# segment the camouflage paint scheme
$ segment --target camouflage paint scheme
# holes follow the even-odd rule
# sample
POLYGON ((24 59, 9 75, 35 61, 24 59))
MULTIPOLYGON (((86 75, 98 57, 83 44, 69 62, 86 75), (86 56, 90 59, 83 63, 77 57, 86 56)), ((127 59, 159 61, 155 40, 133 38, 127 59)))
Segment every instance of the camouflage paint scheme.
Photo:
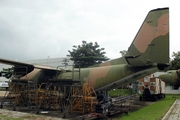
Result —
MULTIPOLYGON (((145 19, 136 36, 129 48, 125 56, 97 65, 92 66, 85 68, 80 69, 80 77, 78 72, 74 72, 67 70, 58 70, 57 74, 57 68, 53 68, 34 65, 31 64, 8 60, 4 59, 0 59, 0 62, 3 63, 13 65, 16 67, 21 66, 25 66, 28 68, 26 76, 19 78, 25 80, 38 80, 38 83, 45 82, 49 79, 59 79, 64 80, 73 79, 80 79, 82 84, 87 82, 96 90, 110 90, 127 84, 144 77, 159 70, 163 70, 169 62, 169 8, 162 8, 156 9, 150 11, 145 19)), ((16 68, 15 71, 16 73, 16 68)))
POLYGON ((166 71, 164 74, 157 76, 166 83, 171 84, 169 85, 173 85, 179 88, 180 84, 180 70, 170 70, 166 71))

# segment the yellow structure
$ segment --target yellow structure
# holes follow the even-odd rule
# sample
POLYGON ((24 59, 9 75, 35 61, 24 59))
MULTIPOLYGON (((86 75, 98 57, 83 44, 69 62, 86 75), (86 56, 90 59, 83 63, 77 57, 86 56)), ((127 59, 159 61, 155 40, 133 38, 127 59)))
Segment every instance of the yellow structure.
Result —
POLYGON ((97 98, 96 94, 94 90, 88 83, 84 83, 82 88, 80 89, 75 88, 73 89, 71 98, 72 98, 70 109, 70 112, 79 112, 83 114, 86 112, 91 112, 95 111, 95 106, 98 102, 97 103, 97 98))

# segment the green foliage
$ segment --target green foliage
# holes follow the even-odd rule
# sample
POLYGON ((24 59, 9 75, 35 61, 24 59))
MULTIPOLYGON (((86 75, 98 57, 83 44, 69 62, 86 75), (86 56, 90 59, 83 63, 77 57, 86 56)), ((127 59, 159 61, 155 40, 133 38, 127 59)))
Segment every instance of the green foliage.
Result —
POLYGON ((126 50, 125 50, 121 51, 120 52, 123 57, 127 52, 126 50))
POLYGON ((146 106, 141 109, 131 113, 129 112, 128 114, 124 114, 120 119, 123 120, 161 120, 171 106, 178 97, 178 99, 180 98, 179 95, 166 95, 166 98, 165 98, 154 103, 148 106, 146 106))
POLYGON ((171 67, 170 65, 168 69, 171 70, 176 70, 180 69, 180 51, 176 52, 178 53, 173 52, 172 57, 173 59, 171 61, 171 67))
POLYGON ((105 49, 103 48, 98 48, 100 47, 96 41, 94 44, 92 42, 88 43, 86 41, 82 41, 82 45, 74 46, 73 45, 73 49, 72 51, 68 50, 69 54, 70 55, 66 55, 72 60, 75 62, 75 67, 78 67, 77 63, 78 64, 82 67, 87 67, 92 65, 101 63, 101 62, 109 60, 109 58, 108 58, 103 54, 107 53, 103 51, 105 49))

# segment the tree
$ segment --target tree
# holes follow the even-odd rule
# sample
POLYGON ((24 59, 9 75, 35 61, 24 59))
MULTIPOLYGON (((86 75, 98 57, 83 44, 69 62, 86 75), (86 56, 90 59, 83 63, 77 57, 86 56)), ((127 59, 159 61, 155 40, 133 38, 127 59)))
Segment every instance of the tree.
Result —
POLYGON ((121 51, 120 52, 123 57, 127 52, 126 50, 125 50, 121 51))
POLYGON ((170 60, 171 65, 169 67, 170 70, 175 70, 180 69, 180 51, 176 52, 178 53, 173 52, 172 57, 174 59, 170 60))
POLYGON ((110 59, 108 58, 103 54, 107 53, 103 51, 105 49, 103 48, 98 48, 100 47, 96 41, 94 44, 92 42, 88 43, 86 41, 82 41, 82 45, 74 46, 73 45, 73 49, 72 51, 68 50, 69 54, 70 55, 67 55, 69 58, 75 62, 75 67, 78 67, 77 63, 78 64, 82 67, 86 67, 96 64, 103 63, 101 62, 106 61, 110 59))

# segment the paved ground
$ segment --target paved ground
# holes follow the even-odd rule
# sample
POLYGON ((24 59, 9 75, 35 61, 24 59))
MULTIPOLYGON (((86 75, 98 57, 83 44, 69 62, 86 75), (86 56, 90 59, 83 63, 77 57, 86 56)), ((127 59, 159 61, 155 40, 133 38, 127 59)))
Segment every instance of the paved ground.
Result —
POLYGON ((9 110, 4 109, 0 109, 0 116, 1 116, 9 116, 5 118, 1 117, 0 118, 0 120, 10 120, 12 118, 17 118, 25 120, 66 120, 66 119, 54 117, 39 115, 37 115, 35 114, 22 112, 9 110))
POLYGON ((4 96, 5 92, 6 91, 0 91, 0 97, 4 96))
POLYGON ((162 120, 180 120, 180 99, 177 99, 173 104, 169 110, 163 118, 162 120))

